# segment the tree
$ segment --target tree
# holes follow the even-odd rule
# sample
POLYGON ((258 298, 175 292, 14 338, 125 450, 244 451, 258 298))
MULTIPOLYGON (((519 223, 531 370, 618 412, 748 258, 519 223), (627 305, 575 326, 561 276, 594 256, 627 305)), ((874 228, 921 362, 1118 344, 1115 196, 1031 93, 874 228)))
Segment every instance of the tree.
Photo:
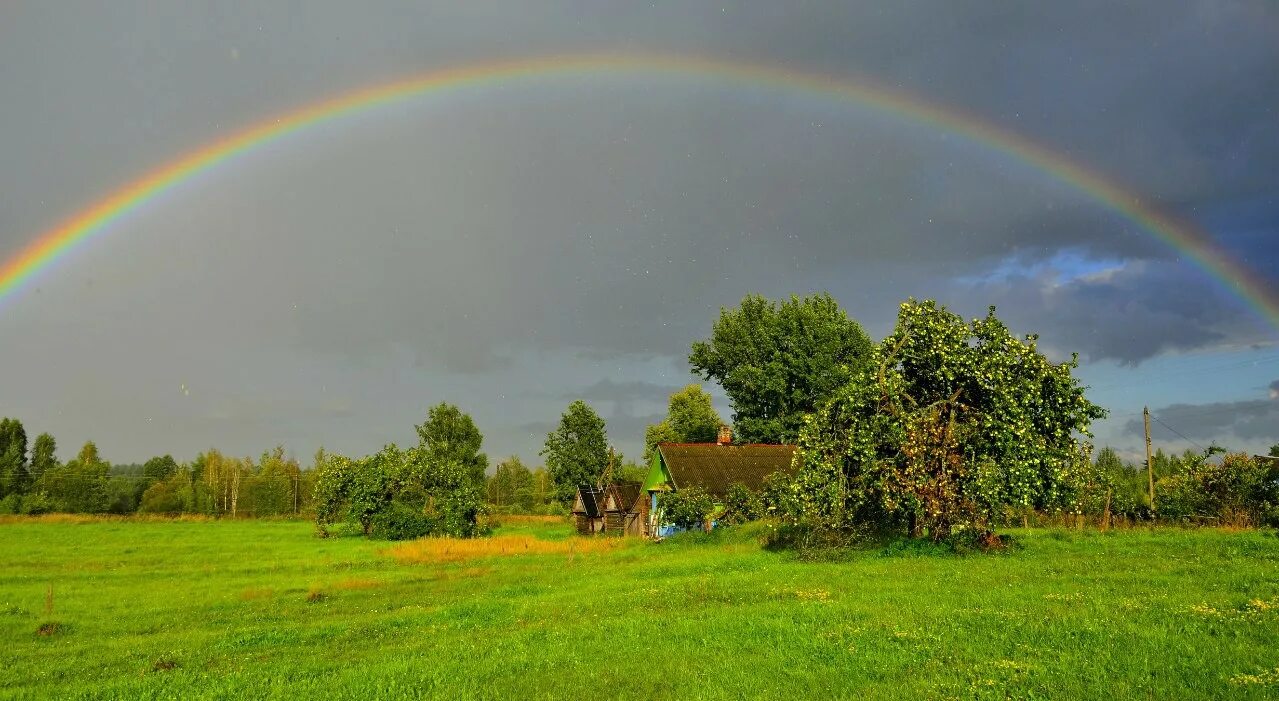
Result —
POLYGON ((163 456, 153 457, 146 462, 143 466, 143 477, 153 482, 165 480, 178 471, 178 465, 172 456, 167 454, 163 456))
POLYGON ((989 519, 1005 507, 1057 508, 1072 494, 1065 478, 1081 453, 1076 434, 1087 435, 1091 421, 1105 416, 1104 410, 1088 401, 1072 373, 1078 359, 1055 365, 1038 351, 1034 335, 1019 340, 995 317, 993 306, 986 317, 968 323, 933 301, 902 303, 894 332, 874 349, 866 363, 806 427, 800 438, 801 464, 795 491, 800 498, 799 517, 818 527, 842 529, 868 525, 880 528, 908 527, 913 536, 926 528, 936 541, 960 530, 988 537, 989 519))
POLYGON ((816 410, 836 389, 846 384, 863 362, 872 344, 858 323, 850 319, 828 293, 801 298, 795 296, 779 304, 757 295, 748 295, 736 310, 722 309, 709 339, 693 343, 689 361, 695 374, 721 384, 733 405, 735 430, 744 442, 775 443, 793 442, 797 437, 806 415, 816 410))
POLYGON ((722 420, 714 408, 711 396, 698 384, 691 384, 669 396, 667 417, 663 421, 648 427, 645 434, 645 461, 650 460, 657 444, 669 442, 692 443, 710 443, 717 439, 722 420))
POLYGON ((9 494, 24 494, 29 490, 31 480, 27 465, 27 438, 25 430, 20 420, 4 418, 0 420, 0 497, 9 494))
POLYGON ((548 434, 544 448, 538 455, 545 456, 548 470, 554 485, 555 498, 566 505, 573 500, 577 487, 581 484, 596 484, 608 464, 609 456, 604 421, 591 407, 581 400, 575 400, 565 411, 556 430, 548 434))
POLYGON ((488 502, 499 508, 506 508, 526 513, 532 510, 534 497, 533 474, 517 456, 512 456, 498 464, 494 474, 488 481, 486 487, 488 502))
POLYGON ((99 456, 96 444, 89 440, 82 448, 76 458, 63 465, 45 471, 38 486, 51 500, 54 510, 77 513, 100 513, 108 508, 107 483, 110 465, 99 456))
POLYGON ((1269 450, 1269 457, 1279 457, 1279 444, 1274 444, 1269 450))
POLYGON ((58 465, 56 458, 56 441, 50 433, 41 433, 35 440, 31 451, 30 472, 32 480, 38 480, 44 473, 58 465))
POLYGON ((427 421, 416 427, 421 446, 425 449, 429 460, 438 463, 457 463, 465 468, 477 487, 483 488, 488 465, 487 456, 481 452, 483 437, 470 416, 464 413, 456 406, 443 402, 429 409, 427 421))

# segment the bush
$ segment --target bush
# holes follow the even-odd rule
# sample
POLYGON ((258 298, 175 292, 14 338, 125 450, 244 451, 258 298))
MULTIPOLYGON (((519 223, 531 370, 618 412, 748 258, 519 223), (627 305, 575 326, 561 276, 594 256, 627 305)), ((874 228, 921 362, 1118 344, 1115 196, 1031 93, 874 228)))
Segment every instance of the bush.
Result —
POLYGON ((22 499, 21 495, 14 493, 6 496, 0 500, 0 514, 22 514, 22 499))
POLYGON ((1279 467, 1272 466, 1270 461, 1258 461, 1244 453, 1226 454, 1219 463, 1210 463, 1205 459, 1185 464, 1182 472, 1160 479, 1156 486, 1156 499, 1157 511, 1161 516, 1176 520, 1189 520, 1207 519, 1238 525, 1276 525, 1276 512, 1279 507, 1279 467))
POLYGON ((378 513, 372 519, 370 535, 375 538, 386 540, 410 540, 430 535, 436 531, 437 525, 432 519, 411 505, 400 502, 392 502, 389 506, 378 513))
POLYGON ((26 496, 22 502, 22 513, 26 515, 39 515, 49 513, 54 510, 52 501, 44 493, 34 493, 26 496))
POLYGON ((166 481, 156 483, 147 488, 141 498, 138 511, 142 513, 153 513, 174 514, 182 512, 184 504, 180 494, 171 482, 166 481))
POLYGON ((714 510, 714 503, 710 495, 698 487, 690 487, 685 489, 664 494, 659 499, 659 508, 661 509, 663 522, 685 530, 702 529, 714 510))
POLYGON ((734 525, 757 520, 765 515, 763 500, 759 494, 748 489, 743 483, 733 483, 728 489, 725 498, 724 510, 719 519, 723 524, 734 525))

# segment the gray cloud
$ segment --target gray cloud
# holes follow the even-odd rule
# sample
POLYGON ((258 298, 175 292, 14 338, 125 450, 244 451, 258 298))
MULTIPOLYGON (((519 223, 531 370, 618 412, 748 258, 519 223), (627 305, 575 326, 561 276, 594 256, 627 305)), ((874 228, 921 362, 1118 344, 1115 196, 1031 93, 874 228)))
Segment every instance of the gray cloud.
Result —
MULTIPOLYGON (((1267 399, 1201 404, 1175 404, 1153 411, 1160 419, 1188 439, 1205 441, 1218 440, 1231 436, 1248 441, 1279 442, 1279 401, 1267 399)), ((1133 436, 1142 435, 1144 430, 1141 419, 1132 419, 1126 425, 1127 432, 1133 436)), ((1177 435, 1156 425, 1152 430, 1162 432, 1169 439, 1177 439, 1177 435)))

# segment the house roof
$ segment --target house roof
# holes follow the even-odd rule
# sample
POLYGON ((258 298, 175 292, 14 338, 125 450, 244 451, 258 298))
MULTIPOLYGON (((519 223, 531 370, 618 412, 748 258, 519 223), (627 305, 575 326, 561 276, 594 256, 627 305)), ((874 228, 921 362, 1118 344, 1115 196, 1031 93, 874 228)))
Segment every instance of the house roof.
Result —
POLYGON ((724 495, 732 484, 740 483, 752 490, 760 490, 766 477, 776 472, 791 473, 796 446, 752 444, 734 445, 706 444, 661 444, 657 446, 663 463, 676 489, 698 486, 715 496, 724 495))
POLYGON ((603 494, 591 485, 587 484, 579 485, 578 492, 578 502, 582 508, 581 512, 586 514, 590 518, 601 518, 601 505, 599 497, 603 494))
POLYGON ((641 482, 617 482, 608 486, 607 489, 613 493, 621 511, 628 513, 636 510, 635 508, 643 492, 641 482))

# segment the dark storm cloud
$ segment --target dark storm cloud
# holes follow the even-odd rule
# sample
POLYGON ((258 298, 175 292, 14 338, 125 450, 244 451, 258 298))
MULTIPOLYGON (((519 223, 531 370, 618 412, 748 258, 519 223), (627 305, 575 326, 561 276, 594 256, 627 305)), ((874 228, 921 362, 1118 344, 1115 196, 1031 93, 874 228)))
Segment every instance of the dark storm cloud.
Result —
MULTIPOLYGON (((1152 411, 1154 415, 1177 432, 1189 439, 1203 441, 1222 440, 1229 436, 1245 440, 1268 442, 1279 442, 1279 400, 1272 399, 1201 404, 1175 404, 1152 411)), ((1143 434, 1144 428, 1141 419, 1131 419, 1126 426, 1127 433, 1135 436, 1143 434)), ((1167 439, 1179 438, 1175 433, 1161 429, 1157 423, 1151 430, 1165 433, 1167 439)))
POLYGON ((1013 275, 1005 279, 981 283, 956 295, 974 307, 982 301, 997 305, 1000 315, 1016 329, 1040 333, 1045 344, 1065 352, 1078 352, 1087 360, 1112 360, 1132 366, 1162 352, 1190 350, 1224 342, 1231 337, 1247 338, 1248 330, 1258 328, 1258 320, 1237 300, 1229 299, 1212 285, 1195 279, 1202 274, 1186 266, 1165 262, 1135 263, 1063 280, 1060 272, 1050 271, 1037 276, 1013 275))
MULTIPOLYGON (((410 101, 299 133, 197 177, 111 227, 3 309, 5 400, 68 436, 99 437, 122 460, 209 447, 251 453, 279 440, 353 450, 404 437, 429 403, 448 398, 478 413, 494 455, 535 447, 548 425, 574 386, 613 406, 609 434, 634 453, 646 421, 635 407, 692 380, 683 363, 691 340, 705 336, 719 309, 754 291, 774 296, 830 289, 875 336, 887 332, 898 302, 908 295, 937 297, 971 314, 994 302, 1016 328, 1042 333, 1047 346, 1133 365, 1160 353, 1255 341, 1262 333, 1240 305, 1168 247, 1072 186, 999 151, 892 115, 802 93, 747 90, 701 79, 606 75, 493 86, 444 99, 410 101), (1112 272, 1086 275, 1054 263, 1065 251, 1112 272), (180 399, 173 392, 182 382, 208 390, 180 399)), ((957 108, 1041 143, 1201 227, 1261 275, 1279 275, 1274 174, 1279 171, 1279 41, 1275 8, 1266 2, 995 5, 965 2, 743 4, 736 6, 607 2, 347 4, 170 7, 14 5, 1 23, 0 259, 110 190, 183 152, 278 112, 396 76, 505 57, 596 51, 687 53, 872 79, 957 108)))

